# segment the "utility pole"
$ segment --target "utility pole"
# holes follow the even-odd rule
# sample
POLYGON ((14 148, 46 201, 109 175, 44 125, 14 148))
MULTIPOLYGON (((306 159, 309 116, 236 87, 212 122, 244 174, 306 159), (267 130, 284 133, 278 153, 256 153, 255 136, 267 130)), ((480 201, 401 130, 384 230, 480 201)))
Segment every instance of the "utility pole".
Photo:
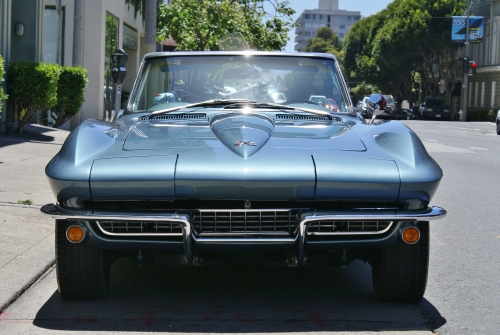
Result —
MULTIPOLYGON (((465 46, 465 52, 464 59, 469 58, 470 42, 470 26, 469 22, 470 12, 470 0, 467 0, 466 15, 466 23, 465 46)), ((463 86, 463 95, 462 99, 463 101, 462 112, 463 110, 462 117, 462 122, 466 122, 467 118, 468 96, 468 73, 464 73, 463 86)))

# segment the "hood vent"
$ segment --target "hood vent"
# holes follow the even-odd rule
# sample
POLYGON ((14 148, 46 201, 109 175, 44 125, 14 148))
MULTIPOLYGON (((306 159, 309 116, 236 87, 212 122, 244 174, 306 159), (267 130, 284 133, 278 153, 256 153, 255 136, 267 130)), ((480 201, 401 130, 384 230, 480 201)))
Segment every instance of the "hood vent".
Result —
POLYGON ((338 122, 342 122, 344 121, 340 118, 336 117, 332 117, 331 120, 329 117, 304 115, 296 114, 277 114, 276 117, 277 120, 296 120, 317 121, 328 121, 332 120, 338 122))
POLYGON ((192 113, 188 114, 167 114, 154 116, 150 118, 149 117, 148 115, 139 117, 138 121, 157 120, 185 120, 202 119, 206 119, 206 114, 204 113, 192 113))

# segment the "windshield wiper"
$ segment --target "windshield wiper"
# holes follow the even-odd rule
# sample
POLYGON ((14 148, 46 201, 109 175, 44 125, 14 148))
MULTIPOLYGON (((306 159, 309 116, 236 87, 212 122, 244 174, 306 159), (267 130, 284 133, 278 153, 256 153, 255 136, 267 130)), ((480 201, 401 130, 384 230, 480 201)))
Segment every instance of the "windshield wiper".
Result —
POLYGON ((300 111, 317 115, 325 117, 332 117, 331 113, 328 112, 305 108, 299 108, 286 105, 277 104, 273 103, 252 103, 254 104, 246 103, 234 103, 236 104, 231 104, 223 108, 226 109, 236 109, 244 107, 254 108, 273 109, 278 109, 284 111, 300 111))
POLYGON ((331 117, 331 114, 328 112, 305 108, 300 108, 284 105, 272 103, 257 103, 256 101, 244 99, 216 99, 212 100, 209 100, 202 102, 186 105, 167 109, 156 111, 149 114, 148 117, 150 119, 155 116, 172 112, 187 108, 204 107, 226 105, 225 108, 241 108, 247 106, 250 108, 277 109, 285 111, 300 111, 326 117, 331 117))
POLYGON ((223 105, 227 105, 243 103, 254 104, 256 103, 256 101, 244 99, 214 99, 192 104, 166 109, 153 112, 148 115, 149 119, 155 116, 176 111, 181 109, 199 107, 206 107, 223 105))
POLYGON ((245 102, 238 102, 225 106, 224 109, 236 109, 248 107, 249 108, 254 108, 259 109, 257 108, 270 109, 293 110, 297 109, 296 108, 289 106, 272 103, 262 102, 264 103, 251 102, 253 103, 245 102))

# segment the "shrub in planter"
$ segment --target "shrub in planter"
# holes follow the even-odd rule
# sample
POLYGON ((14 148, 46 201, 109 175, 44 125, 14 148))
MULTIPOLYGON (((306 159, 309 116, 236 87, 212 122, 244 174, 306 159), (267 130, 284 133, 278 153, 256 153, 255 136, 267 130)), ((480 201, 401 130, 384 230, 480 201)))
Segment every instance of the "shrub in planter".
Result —
POLYGON ((59 127, 73 116, 78 113, 84 101, 84 95, 88 80, 86 69, 79 67, 73 67, 63 66, 59 78, 57 92, 57 104, 51 108, 51 117, 55 120, 54 127, 59 127))
POLYGON ((0 54, 0 113, 2 113, 2 108, 3 100, 7 99, 8 97, 9 96, 4 93, 3 83, 4 81, 4 60, 2 56, 0 54))
POLYGON ((12 93, 16 107, 16 113, 18 121, 17 133, 22 133, 25 125, 33 118, 37 111, 43 111, 49 109, 57 103, 57 91, 59 75, 61 70, 60 66, 55 64, 22 62, 11 62, 9 68, 10 84, 12 89, 12 93))

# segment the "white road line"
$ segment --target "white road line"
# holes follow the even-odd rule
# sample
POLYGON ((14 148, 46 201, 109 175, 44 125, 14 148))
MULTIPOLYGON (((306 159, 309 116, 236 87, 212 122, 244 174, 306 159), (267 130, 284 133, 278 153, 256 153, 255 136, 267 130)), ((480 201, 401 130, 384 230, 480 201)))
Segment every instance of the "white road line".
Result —
POLYGON ((437 142, 437 140, 425 139, 428 141, 433 142, 437 142))
POLYGON ((476 147, 469 147, 472 149, 483 150, 488 151, 489 149, 482 148, 476 147))

